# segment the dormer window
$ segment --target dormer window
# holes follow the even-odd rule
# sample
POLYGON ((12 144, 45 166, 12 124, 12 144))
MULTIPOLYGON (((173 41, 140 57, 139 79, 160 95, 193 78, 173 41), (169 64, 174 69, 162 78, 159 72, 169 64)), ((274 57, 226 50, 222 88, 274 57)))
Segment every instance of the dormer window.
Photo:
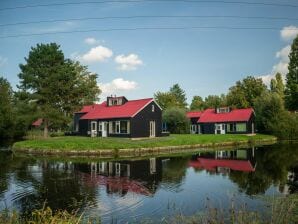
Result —
POLYGON ((155 105, 153 103, 152 108, 152 112, 156 111, 155 110, 155 105))
POLYGON ((216 113, 229 113, 230 112, 230 108, 228 107, 219 107, 221 108, 216 108, 216 113))
POLYGON ((107 98, 107 106, 117 106, 125 104, 128 101, 124 96, 118 97, 110 95, 112 96, 108 97, 107 98))

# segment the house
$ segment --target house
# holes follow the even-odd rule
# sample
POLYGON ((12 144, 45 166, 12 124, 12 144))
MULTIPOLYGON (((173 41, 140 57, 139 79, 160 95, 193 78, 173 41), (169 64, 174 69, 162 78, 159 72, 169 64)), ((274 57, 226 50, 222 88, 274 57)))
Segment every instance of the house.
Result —
POLYGON ((198 120, 202 114, 204 112, 200 111, 189 111, 191 112, 187 112, 186 116, 190 119, 190 133, 193 134, 198 134, 199 132, 198 127, 198 123, 197 125, 198 120))
POLYGON ((255 132, 254 119, 255 116, 252 108, 240 109, 233 109, 229 107, 221 107, 219 108, 211 109, 207 109, 202 112, 188 112, 186 116, 190 119, 191 123, 190 128, 190 133, 201 134, 246 134, 255 132))
POLYGON ((191 160, 188 165, 196 169, 203 169, 212 172, 221 173, 225 173, 233 171, 250 172, 254 172, 256 167, 256 162, 254 156, 254 148, 247 150, 241 149, 237 150, 221 151, 209 152, 205 154, 199 155, 191 160))
POLYGON ((156 137, 161 136, 162 130, 162 108, 151 98, 135 100, 128 100, 123 96, 118 97, 114 96, 109 96, 106 101, 100 104, 97 104, 85 106, 78 112, 74 113, 74 130, 77 135, 87 135, 93 137, 97 136, 106 137, 126 137, 130 138, 149 137, 156 137))
POLYGON ((32 122, 31 126, 34 128, 40 128, 42 126, 43 120, 42 118, 38 118, 38 119, 33 122, 32 122))

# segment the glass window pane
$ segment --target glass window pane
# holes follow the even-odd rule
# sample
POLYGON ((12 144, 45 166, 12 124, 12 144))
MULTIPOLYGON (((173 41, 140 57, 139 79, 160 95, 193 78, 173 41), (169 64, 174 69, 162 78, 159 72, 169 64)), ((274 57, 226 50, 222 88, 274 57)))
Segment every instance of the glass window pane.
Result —
POLYGON ((236 132, 246 132, 246 123, 237 123, 236 126, 236 132))

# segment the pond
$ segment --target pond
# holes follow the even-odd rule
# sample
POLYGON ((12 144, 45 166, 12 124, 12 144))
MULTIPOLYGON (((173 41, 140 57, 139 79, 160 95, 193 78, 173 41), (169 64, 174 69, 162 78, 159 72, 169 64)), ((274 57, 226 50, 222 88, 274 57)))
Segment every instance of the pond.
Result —
POLYGON ((298 169, 298 143, 280 144, 259 147, 212 151, 169 157, 163 157, 126 160, 108 160, 59 158, 44 157, 38 158, 31 156, 17 155, 7 152, 0 152, 0 210, 7 208, 11 210, 17 209, 23 216, 40 207, 45 203, 53 209, 78 210, 88 217, 97 217, 104 223, 161 219, 176 214, 192 215, 205 209, 207 203, 216 208, 229 208, 232 199, 237 205, 246 204, 248 209, 262 211, 267 209, 263 196, 297 193, 298 169))

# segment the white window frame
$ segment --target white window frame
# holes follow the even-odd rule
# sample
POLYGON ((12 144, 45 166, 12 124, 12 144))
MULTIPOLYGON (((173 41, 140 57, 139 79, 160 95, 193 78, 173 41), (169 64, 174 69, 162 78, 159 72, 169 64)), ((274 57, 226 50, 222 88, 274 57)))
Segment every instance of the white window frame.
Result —
POLYGON ((116 121, 110 121, 109 124, 109 134, 130 134, 130 120, 120 120, 116 121), (126 124, 127 132, 125 133, 121 133, 121 122, 126 122, 126 124), (113 130, 113 123, 115 123, 115 133, 113 130))
POLYGON ((155 113, 155 106, 156 105, 152 104, 152 109, 151 107, 153 113, 154 111, 155 113))

